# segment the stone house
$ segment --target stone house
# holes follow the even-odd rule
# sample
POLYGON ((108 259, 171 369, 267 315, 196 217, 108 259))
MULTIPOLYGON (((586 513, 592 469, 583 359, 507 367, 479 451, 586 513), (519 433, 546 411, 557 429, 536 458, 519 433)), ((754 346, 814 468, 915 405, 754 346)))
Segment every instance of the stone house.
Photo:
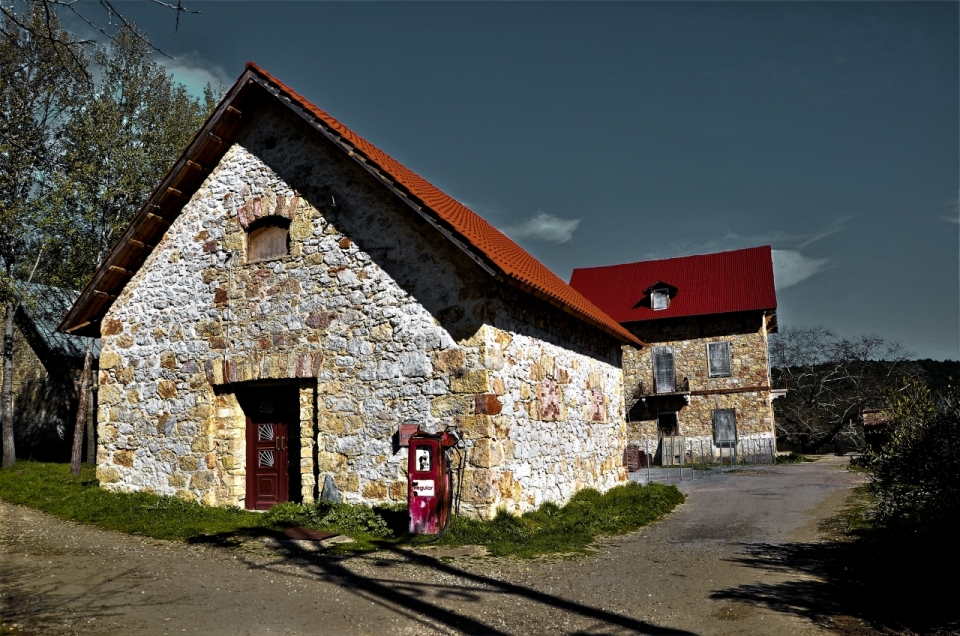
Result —
MULTIPOLYGON (((56 332, 56 326, 78 296, 78 292, 44 285, 18 283, 19 291, 30 300, 20 305, 14 318, 13 358, 13 399, 15 448, 18 457, 46 461, 65 461, 69 459, 77 407, 80 376, 88 339, 56 332)), ((94 415, 92 398, 88 418, 88 432, 92 432, 94 415)), ((5 320, 5 309, 0 306, 0 325, 5 320)), ((0 384, 3 379, 3 368, 0 364, 0 384)), ((99 348, 95 342, 95 364, 99 348)))
POLYGON ((61 324, 64 332, 101 336, 98 473, 102 486, 119 491, 144 490, 217 504, 264 508, 282 500, 309 501, 319 497, 369 504, 406 501, 406 451, 394 444, 399 425, 412 420, 430 431, 456 428, 465 440, 461 511, 487 517, 501 507, 519 513, 548 500, 562 503, 584 486, 605 490, 627 479, 620 460, 627 441, 622 395, 621 345, 641 343, 631 334, 486 221, 360 137, 251 62, 125 231, 61 324))
MULTIPOLYGON (((776 449, 772 401, 780 393, 771 389, 767 336, 776 331, 776 296, 770 246, 725 252, 574 270, 570 284, 649 346, 624 345, 623 360, 626 408, 630 441, 642 447, 663 438, 682 438, 678 444, 687 454, 716 453, 723 447, 744 450, 744 440, 761 440, 765 451, 776 449)), ((677 453, 665 458, 662 447, 657 451, 665 461, 678 459, 677 453)))

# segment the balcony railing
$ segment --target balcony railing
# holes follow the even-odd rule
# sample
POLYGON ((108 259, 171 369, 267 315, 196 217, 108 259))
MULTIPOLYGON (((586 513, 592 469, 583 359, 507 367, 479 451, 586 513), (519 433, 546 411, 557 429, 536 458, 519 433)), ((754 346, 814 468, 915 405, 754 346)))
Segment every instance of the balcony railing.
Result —
POLYGON ((645 381, 641 380, 627 399, 627 408, 631 409, 639 400, 656 395, 684 395, 690 393, 689 382, 688 377, 677 377, 672 385, 665 386, 661 386, 658 392, 656 385, 652 383, 648 385, 645 381))

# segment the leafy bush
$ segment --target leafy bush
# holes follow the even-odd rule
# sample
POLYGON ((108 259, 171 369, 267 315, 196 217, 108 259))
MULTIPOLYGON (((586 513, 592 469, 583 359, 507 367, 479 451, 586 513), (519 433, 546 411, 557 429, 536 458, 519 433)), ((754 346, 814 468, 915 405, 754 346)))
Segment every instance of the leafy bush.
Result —
POLYGON ((361 534, 384 538, 392 536, 393 533, 386 521, 377 511, 368 506, 321 501, 314 504, 285 503, 276 505, 263 515, 263 524, 269 526, 289 527, 298 526, 319 529, 349 535, 361 534))
POLYGON ((876 498, 876 520, 881 524, 915 533, 947 535, 960 519, 960 393, 954 387, 935 400, 925 386, 917 382, 911 382, 898 392, 887 396, 888 408, 893 420, 889 441, 878 451, 868 451, 861 464, 871 475, 870 487, 876 498))

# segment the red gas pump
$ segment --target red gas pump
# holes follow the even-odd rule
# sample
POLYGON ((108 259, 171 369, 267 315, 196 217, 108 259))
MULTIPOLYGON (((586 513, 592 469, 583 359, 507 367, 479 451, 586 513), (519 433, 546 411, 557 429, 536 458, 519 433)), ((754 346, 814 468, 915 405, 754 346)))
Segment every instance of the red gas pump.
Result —
POLYGON ((456 444, 456 438, 448 432, 433 434, 418 430, 409 437, 408 472, 408 493, 409 531, 413 534, 438 534, 445 529, 450 515, 453 491, 452 484, 452 471, 447 455, 447 450, 456 444))

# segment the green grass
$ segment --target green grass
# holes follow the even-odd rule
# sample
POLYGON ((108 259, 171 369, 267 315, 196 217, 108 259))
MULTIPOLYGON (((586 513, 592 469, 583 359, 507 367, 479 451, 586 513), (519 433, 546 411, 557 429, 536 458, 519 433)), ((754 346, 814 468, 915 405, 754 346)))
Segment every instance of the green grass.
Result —
POLYGON ((28 506, 64 519, 93 524, 102 528, 160 539, 184 540, 204 536, 262 528, 261 515, 236 508, 216 508, 175 498, 144 493, 112 493, 99 488, 93 467, 84 465, 79 476, 70 475, 68 464, 30 462, 19 462, 13 467, 0 470, 0 498, 12 503, 28 506))
POLYGON ((528 557, 554 553, 584 552, 601 535, 618 535, 633 531, 664 516, 686 499, 674 485, 651 484, 646 486, 630 483, 612 489, 603 494, 591 489, 579 491, 563 508, 546 502, 536 510, 516 517, 501 510, 493 520, 482 521, 464 517, 454 517, 447 532, 437 543, 441 545, 485 545, 490 555, 528 557))
POLYGON ((776 464, 796 464, 813 462, 817 461, 817 458, 812 458, 792 450, 788 455, 778 455, 776 458, 776 464))
MULTIPOLYGON (((81 476, 71 476, 67 464, 20 462, 11 468, 0 470, 0 499, 34 508, 61 518, 95 525, 102 528, 160 539, 235 545, 240 538, 276 534, 285 527, 302 526, 353 537, 357 542, 338 544, 333 549, 338 552, 368 551, 403 544, 421 545, 424 539, 406 534, 407 512, 404 506, 374 507, 323 502, 306 505, 283 503, 262 514, 235 508, 211 507, 177 498, 144 493, 115 493, 100 489, 92 467, 83 466, 81 476)), ((528 557, 546 554, 586 552, 599 536, 628 533, 662 517, 685 499, 675 486, 656 484, 644 486, 632 483, 614 488, 604 494, 590 488, 577 493, 563 508, 546 502, 539 509, 517 517, 502 511, 492 520, 478 520, 454 516, 446 533, 433 544, 446 546, 485 545, 490 555, 528 557)))
POLYGON ((872 513, 875 503, 875 497, 869 490, 869 486, 865 484, 852 489, 845 502, 835 514, 820 522, 819 528, 831 541, 852 541, 873 527, 872 520, 872 513))

